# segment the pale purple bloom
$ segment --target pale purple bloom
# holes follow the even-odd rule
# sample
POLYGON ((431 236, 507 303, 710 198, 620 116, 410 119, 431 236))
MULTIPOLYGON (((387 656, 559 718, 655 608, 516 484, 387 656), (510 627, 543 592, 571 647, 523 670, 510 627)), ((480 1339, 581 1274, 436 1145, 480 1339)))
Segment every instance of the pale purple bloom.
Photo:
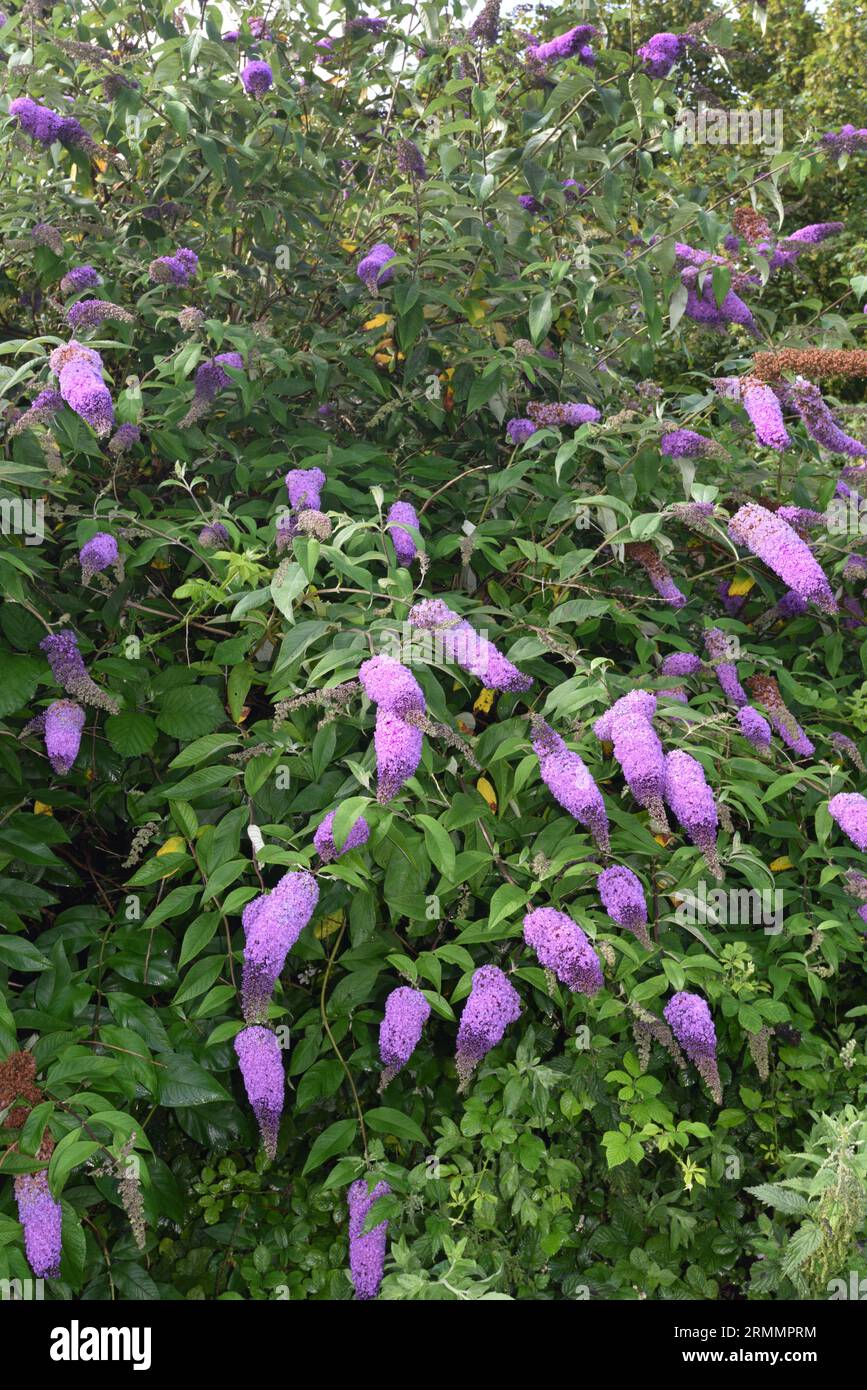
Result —
POLYGON ((838 157, 844 153, 855 153, 867 150, 867 128, 858 129, 851 122, 842 126, 838 132, 828 132, 822 136, 822 144, 838 157))
POLYGON ((266 1154, 273 1161, 276 1155, 280 1119, 283 1111, 285 1082, 281 1048, 277 1036, 270 1028, 254 1025, 245 1028, 235 1036, 234 1047, 238 1058, 247 1096, 259 1126, 266 1154))
POLYGON ((694 284, 687 284, 688 292, 684 313, 692 320, 716 331, 723 331, 730 323, 744 326, 755 338, 761 336, 749 307, 732 290, 728 291, 721 304, 717 305, 710 276, 707 277, 700 294, 694 284))
POLYGON ((82 582, 86 583, 95 574, 103 571, 111 566, 117 566, 120 558, 116 539, 111 534, 98 532, 82 546, 79 555, 82 572, 82 582))
POLYGON ((384 1067, 379 1089, 383 1090, 408 1062, 420 1040, 424 1026, 430 1016, 431 1006, 421 991, 407 986, 402 986, 393 990, 386 1000, 384 1017, 379 1029, 379 1054, 384 1067))
POLYGON ((690 458, 706 456, 714 451, 716 447, 714 442, 689 429, 677 429, 663 435, 660 444, 661 451, 664 455, 675 458, 684 457, 690 458))
POLYGON ((761 384, 750 384, 743 389, 741 397, 745 409, 753 425, 757 442, 778 451, 783 451, 789 447, 791 441, 784 424, 780 401, 771 387, 761 384))
POLYGON ((716 1059, 717 1041, 712 1017, 706 1001, 698 995, 682 991, 674 994, 664 1010, 664 1015, 677 1041, 703 1077, 717 1102, 722 1104, 722 1094, 716 1059))
POLYGON ((787 389, 787 395, 803 421, 810 437, 830 452, 861 458, 867 454, 867 445, 846 434, 835 421, 818 387, 801 377, 797 377, 791 387, 787 389))
POLYGON ((722 578, 717 585, 717 593, 728 616, 736 618, 745 605, 748 596, 744 594, 733 595, 729 593, 730 581, 722 578))
POLYGON ((71 339, 69 343, 53 350, 49 358, 50 369, 57 375, 62 399, 101 436, 109 433, 114 425, 114 410, 111 396, 102 379, 102 361, 98 353, 71 339))
POLYGON ((596 885, 603 905, 608 915, 613 921, 631 931, 646 949, 651 949, 651 943, 647 930, 648 913, 644 890, 639 879, 628 867, 617 865, 604 870, 597 878, 596 885))
POLYGON ((351 1185, 348 1196, 349 1216, 349 1249, 350 1273, 355 1291, 355 1298, 360 1301, 372 1300, 377 1296, 382 1278, 387 1244, 388 1220, 382 1221, 365 1234, 364 1227, 371 1208, 380 1198, 389 1194, 391 1190, 387 1182, 380 1180, 370 1192, 366 1179, 360 1178, 351 1185))
POLYGON ((592 997, 603 987, 603 975, 599 960, 584 931, 568 915, 553 908, 540 908, 528 913, 524 918, 523 931, 525 941, 532 948, 543 967, 553 972, 557 979, 573 992, 592 997))
POLYGON ((13 1181, 19 1220, 24 1230, 25 1249, 30 1266, 36 1278, 59 1278, 62 1249, 62 1209, 60 1203, 51 1196, 46 1168, 34 1173, 18 1174, 13 1181))
POLYGON ((663 675, 670 675, 682 677, 695 675, 702 669, 702 660, 695 652, 671 652, 665 657, 660 668, 663 675))
POLYGON ((53 702, 48 708, 45 714, 44 731, 46 750, 53 770, 60 775, 68 774, 76 759, 79 751, 81 736, 85 720, 85 711, 71 700, 59 700, 53 702))
POLYGON ((485 4, 468 31, 469 38, 474 42, 488 45, 495 44, 499 36, 499 28, 501 0, 485 0, 485 4))
POLYGON ((241 80, 247 94, 258 98, 264 95, 271 87, 274 81, 272 69, 268 63, 262 60, 255 59, 248 62, 241 73, 241 80))
POLYGON ((66 310, 67 320, 74 331, 97 327, 105 321, 113 321, 130 324, 135 322, 135 317, 127 310, 111 302, 92 298, 78 300, 66 310))
POLYGON ((652 692, 634 689, 618 700, 594 722, 593 731, 599 740, 609 742, 613 740, 613 728, 616 721, 627 714, 640 715, 650 720, 656 712, 656 697, 652 692))
POLYGON ((172 255, 159 257, 150 263, 149 270, 150 279, 155 283, 182 285, 186 285, 197 272, 199 261, 198 255, 189 248, 180 247, 172 255))
POLYGON ((833 222, 809 224, 790 234, 785 240, 789 242, 804 243, 810 245, 819 244, 828 238, 841 233, 845 228, 845 224, 839 221, 833 222))
POLYGON ((195 395, 208 401, 212 401, 219 391, 233 384, 232 379, 223 368, 227 366, 239 371, 243 370, 244 364, 241 355, 235 351, 216 355, 212 361, 200 364, 195 377, 195 395))
POLYGON ((567 748, 563 740, 542 720, 538 719, 532 724, 532 744, 539 760, 541 777, 556 801, 590 832, 599 848, 607 853, 609 846, 608 818, 601 791, 581 758, 567 748))
POLYGON ((840 732, 834 732, 829 735, 829 740, 836 749, 850 758, 859 771, 864 772, 865 768, 860 752, 854 740, 840 732))
POLYGON ((388 243, 376 243, 359 263, 357 269, 357 274, 371 294, 375 294, 379 286, 391 280, 393 276, 393 268, 390 264, 398 254, 388 243))
POLYGON ((410 777, 414 775, 420 761, 422 749, 422 734, 420 729, 404 721, 400 716, 380 707, 377 713, 374 736, 374 745, 377 763, 377 799, 383 805, 396 796, 410 777))
POLYGON ((537 213, 543 211, 543 205, 531 194, 518 195, 517 200, 524 210, 533 213, 537 213))
POLYGON ((711 870, 718 879, 723 877, 716 850, 718 818, 712 791, 706 781, 702 766, 694 757, 682 750, 674 750, 665 757, 664 770, 664 794, 666 802, 693 844, 701 849, 711 870))
POLYGON ((323 863, 329 862, 366 843, 370 832, 368 823, 363 816, 359 816, 351 826, 342 846, 338 850, 333 839, 333 824, 336 812, 332 811, 327 814, 316 830, 314 836, 314 846, 323 863))
POLYGON ((94 148, 94 142, 75 117, 62 116, 50 109, 35 102, 32 98, 25 96, 13 100, 9 105, 9 114, 18 120, 22 128, 34 141, 47 147, 57 141, 69 148, 81 146, 88 150, 94 148))
POLYGON ((601 419, 601 413, 597 408, 585 403, 530 402, 527 407, 527 414, 538 427, 552 427, 569 426, 578 427, 583 424, 596 423, 601 419))
POLYGON ((767 751, 771 744, 771 729, 769 724, 759 712, 749 704, 737 709, 737 718, 741 733, 750 742, 761 752, 767 751))
POLYGON ((748 698, 739 681, 736 664, 729 657, 729 639, 723 630, 713 627, 705 631, 704 640, 709 662, 726 697, 739 707, 748 704, 748 698))
POLYGON ((834 820, 857 848, 863 852, 867 849, 867 798, 859 793, 840 793, 829 800, 828 811, 834 820))
POLYGON ((326 474, 316 466, 312 468, 292 470, 285 475, 285 483, 290 504, 294 509, 321 509, 321 491, 326 482, 326 474))
POLYGON ((264 1020, 275 983, 283 968, 286 957, 310 919, 318 902, 319 892, 316 880, 306 871, 285 873, 271 892, 266 892, 246 905, 242 915, 245 939, 242 985, 242 1012, 247 1023, 256 1023, 264 1020))
POLYGON ((490 1050, 500 1043, 509 1024, 517 1021, 521 1012, 520 998, 504 973, 496 966, 486 964, 473 973, 471 991, 463 1008, 457 1036, 456 1061, 461 1091, 465 1088, 475 1068, 490 1050))
POLYGON ((516 417, 507 422, 507 434, 512 444, 517 445, 525 442, 536 432, 537 427, 533 421, 527 418, 516 417))
POLYGON ((731 538, 762 560, 787 586, 806 601, 811 601, 828 613, 837 612, 837 606, 827 578, 807 545, 788 523, 758 504, 750 502, 741 507, 731 519, 728 529, 731 538))
POLYGON ((55 680, 65 691, 84 703, 103 708, 114 714, 118 712, 119 707, 116 701, 100 689, 88 675, 73 632, 68 629, 60 632, 47 635, 39 644, 41 650, 45 653, 55 680))
POLYGON ((479 678, 487 688, 524 693, 534 682, 510 662, 499 649, 439 599, 423 600, 411 609, 408 618, 410 625, 421 630, 433 630, 442 640, 444 655, 461 667, 479 678))
POLYGON ((614 757, 620 765, 630 791, 641 806, 648 810, 652 822, 661 829, 667 828, 662 802, 665 776, 665 757, 661 743, 649 719, 643 713, 626 710, 612 720, 611 729, 614 757))
POLYGON ((401 717, 410 712, 425 712, 425 700, 421 688, 410 670, 388 654, 381 654, 365 661, 359 669, 359 680, 366 695, 381 710, 401 717))
POLYGON ((62 293, 68 294, 99 286, 102 282, 101 277, 92 265, 86 264, 71 269, 61 278, 60 287, 62 293))
POLYGON ((596 60, 588 41, 598 33, 598 29, 591 25, 579 25, 557 36, 548 42, 529 46, 526 51, 528 60, 533 64, 544 65, 577 55, 587 66, 592 66, 596 60))
POLYGON ((637 55, 641 60, 648 76, 655 79, 661 79, 667 77, 682 55, 690 41, 688 37, 668 32, 662 32, 653 35, 647 43, 638 48, 637 55))
POLYGON ((396 501, 388 511, 386 528, 391 538, 398 564, 408 568, 417 554, 416 541, 407 527, 411 525, 417 532, 420 528, 418 517, 414 507, 408 502, 396 501))

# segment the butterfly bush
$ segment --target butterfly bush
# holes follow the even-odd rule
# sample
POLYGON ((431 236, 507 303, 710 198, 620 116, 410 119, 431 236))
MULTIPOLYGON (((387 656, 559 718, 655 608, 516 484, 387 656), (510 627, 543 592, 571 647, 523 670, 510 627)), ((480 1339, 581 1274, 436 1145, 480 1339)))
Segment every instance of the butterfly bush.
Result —
POLYGON ((371 1207, 382 1197, 390 1194, 391 1190, 387 1182, 381 1180, 369 1191, 367 1181, 362 1178, 350 1185, 348 1197, 349 1215, 349 1247, 350 1275, 357 1300, 366 1301, 376 1298, 382 1280, 387 1244, 388 1221, 384 1220, 365 1233, 364 1228, 371 1207))
POLYGON ((704 636, 705 649, 710 663, 723 692, 730 701, 738 706, 747 705, 748 698, 738 679, 736 664, 729 659, 730 639, 723 630, 713 627, 705 631, 704 636))
POLYGON ((598 875, 595 885, 607 914, 614 922, 632 932, 643 946, 650 950, 651 943, 647 930, 648 913, 644 890, 638 877, 626 866, 616 865, 608 868, 598 875))
POLYGON ((284 1071, 280 1044, 277 1036, 270 1028, 254 1025, 245 1028, 235 1036, 234 1044, 247 1096, 259 1126, 266 1154, 272 1161, 276 1156, 278 1134, 284 1101, 284 1071))
POLYGON ((546 66, 576 55, 584 65, 593 66, 595 62, 595 56, 589 41, 599 33, 598 29, 591 25, 579 25, 544 43, 530 45, 526 51, 528 62, 535 66, 546 66))
POLYGON ((431 1013, 431 1006, 420 990, 407 986, 401 986, 391 991, 386 1000, 384 1017, 379 1030, 379 1054, 384 1068, 380 1082, 380 1090, 384 1090, 408 1062, 419 1043, 424 1027, 431 1013))
POLYGON ((542 965, 573 992, 592 997, 604 986, 602 970, 597 956, 583 930, 566 914, 551 908, 539 908, 527 914, 524 919, 523 928, 524 939, 534 952, 542 965))
POLYGON ((683 750, 673 750, 666 755, 664 762, 664 791, 665 801, 691 841, 701 850, 714 876, 721 880, 723 875, 716 848, 718 816, 713 794, 706 781, 703 769, 699 761, 683 750))
POLYGON ((563 740, 542 720, 537 717, 531 723, 533 748, 538 758, 541 778, 556 801, 590 832, 599 848, 605 852, 609 850, 609 822, 602 793, 579 755, 569 750, 563 740))
POLYGON ((830 815, 856 847, 863 852, 867 849, 867 798, 860 793, 838 793, 827 803, 830 815))
POLYGON ((250 60, 243 69, 241 75, 241 80, 247 94, 258 98, 262 96, 272 87, 274 80, 272 69, 268 63, 262 60, 250 60))
POLYGON ((767 720, 751 705, 745 705, 737 710, 737 719, 740 730, 744 737, 759 751, 764 753, 770 749, 772 734, 771 728, 767 720))
POLYGON ((49 1186, 47 1170, 43 1169, 35 1173, 16 1175, 14 1187, 19 1219, 24 1231, 25 1249, 30 1266, 36 1278, 53 1279, 59 1278, 62 1249, 62 1209, 60 1203, 52 1197, 49 1186))
POLYGON ((53 350, 49 358, 50 369, 58 378, 60 394, 65 403, 90 425, 99 437, 108 434, 114 425, 114 408, 111 395, 103 380, 103 364, 100 354, 71 338, 69 343, 53 350))
POLYGON ((337 849, 333 836, 333 825, 336 812, 332 811, 327 814, 316 830, 314 837, 314 846, 323 863, 327 863, 367 843, 370 832, 369 825, 363 816, 358 816, 351 826, 341 847, 337 849))
POLYGON ((496 966, 485 964, 473 973, 471 990, 462 1011, 457 1037, 456 1066, 461 1090, 465 1089, 479 1063, 502 1039, 509 1024, 516 1022, 521 1015, 520 997, 503 972, 496 966))
POLYGON ((99 573, 110 567, 118 567, 120 560, 119 552, 116 539, 108 533, 98 532, 80 548, 79 555, 82 574, 82 582, 86 583, 94 574, 99 573))
POLYGON ((479 678, 487 688, 523 693, 529 690, 533 683, 532 678, 519 671, 488 639, 476 632, 469 622, 451 610, 441 599, 429 599, 415 605, 409 612, 408 621, 412 627, 425 631, 433 631, 442 640, 444 655, 465 670, 479 678))
POLYGON ((39 642, 40 649, 46 654, 55 681, 69 694, 83 703, 105 709, 115 715, 119 710, 118 703, 95 683, 88 674, 74 634, 70 629, 48 635, 39 642))
POLYGON ((722 1090, 717 1063, 717 1039, 712 1017, 708 1004, 700 995, 681 991, 672 996, 664 1010, 664 1015, 678 1043, 702 1076, 717 1103, 722 1105, 722 1090))
POLYGON ((376 243, 358 264, 357 271, 358 276, 372 295, 376 293, 379 287, 393 278, 393 268, 390 264, 398 254, 388 243, 376 243))
POLYGON ((264 893, 247 904, 242 915, 245 943, 243 955, 242 1011, 247 1024, 263 1023, 271 996, 288 954, 312 916, 318 902, 319 890, 315 878, 307 871, 290 871, 283 876, 272 891, 264 893))
POLYGON ((637 55, 642 62, 645 71, 650 78, 659 79, 668 77, 673 68, 685 52, 690 42, 689 36, 667 32, 660 32, 652 36, 647 43, 638 48, 637 55))
POLYGON ((417 532, 420 528, 419 520, 414 507, 409 503, 397 500, 388 511, 386 528, 393 544, 398 565, 409 567, 417 554, 416 542, 411 532, 407 527, 413 527, 417 532))
POLYGON ((727 529, 731 538, 762 560, 784 583, 804 600, 814 603, 825 612, 832 613, 837 612, 837 605, 826 576, 807 545, 788 523, 757 503, 747 503, 734 514, 727 529))
POLYGON ((85 722, 85 711, 72 700, 60 700, 52 702, 45 714, 44 731, 46 750, 53 770, 62 776, 70 771, 78 755, 83 727, 85 722))

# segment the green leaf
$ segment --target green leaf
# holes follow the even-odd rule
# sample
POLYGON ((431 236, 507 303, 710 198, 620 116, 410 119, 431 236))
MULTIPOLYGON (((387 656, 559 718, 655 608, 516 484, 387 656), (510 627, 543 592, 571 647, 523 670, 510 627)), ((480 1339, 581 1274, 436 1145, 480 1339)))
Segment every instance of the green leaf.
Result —
POLYGON ((143 713, 126 712, 108 717, 105 722, 105 733, 113 748, 124 757, 138 756, 149 751, 157 741, 158 731, 152 719, 143 713))
POLYGON ((420 1127, 412 1118, 401 1111, 386 1107, 381 1107, 365 1112, 365 1121, 368 1127, 378 1133, 391 1134, 423 1145, 427 1143, 426 1137, 420 1127))
POLYGON ((333 1157, 346 1151, 352 1144, 356 1136, 358 1125, 355 1119, 344 1119, 331 1124, 324 1132, 318 1135, 312 1146, 302 1171, 302 1177, 312 1172, 333 1157))
POLYGON ((226 715, 217 693, 212 687, 201 685, 186 685, 170 689, 162 696, 159 713, 156 720, 157 727, 171 737, 185 742, 212 732, 218 725, 226 720, 226 715))
POLYGON ((159 1103, 167 1107, 193 1107, 230 1099, 228 1093, 212 1074, 192 1059, 181 1055, 170 1053, 159 1057, 164 1066, 158 1070, 159 1103))

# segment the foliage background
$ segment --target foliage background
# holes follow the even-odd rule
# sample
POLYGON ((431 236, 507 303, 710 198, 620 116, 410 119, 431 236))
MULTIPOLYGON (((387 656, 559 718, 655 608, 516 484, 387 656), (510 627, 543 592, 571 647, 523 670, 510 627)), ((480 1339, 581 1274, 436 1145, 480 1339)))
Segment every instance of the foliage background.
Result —
MULTIPOLYGON (((658 451, 663 422, 712 434, 725 456, 699 462, 693 482, 728 508, 738 490, 821 507, 832 494, 837 469, 808 439, 780 460, 757 448, 741 413, 716 401, 708 378, 747 370, 752 344, 739 329, 720 339, 675 316, 672 237, 715 251, 737 205, 752 201, 776 226, 845 219, 847 232, 782 273, 751 301, 768 344, 861 347, 865 322, 851 277, 866 273, 863 162, 835 169, 817 147, 822 130, 864 121, 865 11, 855 0, 835 0, 821 14, 798 3, 721 7, 712 35, 727 55, 687 61, 668 82, 649 82, 632 55, 650 34, 707 18, 699 3, 555 11, 505 20, 499 46, 479 52, 463 38, 461 7, 390 5, 391 38, 355 40, 345 60, 317 66, 314 43, 344 26, 312 4, 260 9, 276 37, 227 46, 218 10, 107 2, 18 8, 0 31, 4 102, 24 93, 75 113, 107 153, 42 152, 3 119, 0 392, 22 408, 49 382, 47 354, 69 336, 56 284, 71 265, 89 261, 137 322, 96 332, 121 420, 141 425, 142 443, 117 460, 74 414, 4 440, 3 497, 47 498, 48 533, 41 547, 3 536, 0 695, 0 1057, 31 1047, 46 1100, 24 1133, 0 1130, 0 1278, 27 1276, 11 1176, 32 1167, 44 1127, 66 1144, 51 1178, 64 1203, 64 1267, 48 1298, 347 1298, 345 1188, 370 1163, 393 1187, 385 1298, 824 1298, 828 1276, 866 1268, 855 1241, 863 1218, 864 932, 840 878, 860 857, 829 823, 827 797, 860 784, 827 735, 867 732, 866 635, 814 613, 756 635, 751 619, 781 593, 766 569, 680 530, 665 511, 693 481, 658 451), (472 746, 486 781, 448 747, 428 738, 418 778, 386 809, 358 800, 375 827, 369 846, 320 871, 320 910, 292 953, 274 1002, 290 1083, 277 1163, 266 1167, 234 1061, 242 906, 261 890, 245 830, 263 828, 262 879, 314 862, 312 832, 327 809, 374 793, 371 711, 358 700, 328 723, 312 703, 272 730, 274 702, 350 679, 418 595, 444 594, 536 678, 532 692, 476 708, 472 746), (768 764, 742 738, 721 694, 705 685, 691 700, 695 723, 666 722, 666 742, 699 756, 734 828, 720 840, 730 886, 782 889, 784 932, 677 924, 672 896, 704 878, 700 853, 679 838, 661 847, 589 731, 594 717, 720 616, 715 584, 738 573, 756 581, 746 619, 722 623, 742 643, 741 675, 771 671, 818 747, 801 765, 776 741, 768 764), (597 901, 592 843, 546 793, 528 739, 528 706, 571 739, 602 784, 613 823, 612 857, 640 873, 655 913, 651 955, 614 928, 597 901), (123 703, 115 718, 91 710, 76 767, 59 779, 23 725, 58 693, 37 644, 47 627, 74 627, 93 675, 123 703), (640 1075, 627 1000, 656 1011, 681 987, 706 995, 717 1023, 724 1108, 658 1050, 640 1075), (596 1000, 552 993, 519 932, 528 900, 564 906, 615 961, 596 1000), (462 1098, 455 1093, 454 1028, 474 968, 491 960, 511 971, 525 1010, 462 1098), (785 148, 674 146, 676 110, 698 101, 782 110, 785 148), (378 1098, 377 1031, 386 994, 405 976, 426 990, 434 1014, 410 1067, 378 1098), (322 466, 332 540, 299 539, 278 578, 274 539, 288 467, 322 466), (519 28, 550 35, 589 19, 608 29, 595 70, 560 63, 547 87, 526 81, 519 28), (504 422, 534 398, 593 401, 604 422, 510 448, 504 422), (606 547, 610 532, 659 542, 691 602, 675 613, 606 547), (132 1136, 141 1160, 147 1239, 137 1248, 113 1178, 92 1168, 132 1136), (235 349, 246 368, 205 419, 183 429, 198 364, 235 349), (384 511, 400 495, 420 509, 427 568, 398 569, 383 530, 384 511), (77 548, 103 528, 122 536, 126 576, 113 590, 80 583, 77 548), (180 244, 198 251, 201 273, 188 290, 153 287, 146 265, 180 244), (395 280, 373 300, 354 273, 359 255, 382 239, 399 250, 395 280), (255 48, 274 66, 275 88, 257 103, 239 85, 239 55, 255 48), (416 187, 395 168, 398 134, 422 147, 431 177, 416 187), (773 1024, 770 1079, 760 1082, 744 1035, 773 1024), (205 553, 195 537, 210 516, 228 525, 231 550, 205 553), (207 315, 198 333, 181 332, 176 313, 192 303, 207 315), (62 256, 31 238, 39 221, 61 231, 62 256), (125 868, 136 829, 154 827, 138 864, 125 868), (591 186, 577 205, 561 194, 567 176, 591 186), (543 197, 546 216, 527 215, 514 195, 543 197), (525 338, 556 348, 552 360, 515 348, 525 338), (659 402, 636 396, 644 380, 663 388, 659 402), (134 83, 105 94, 110 71, 134 83)), ((453 668, 418 669, 432 717, 468 727, 480 686, 453 668)), ((857 407, 863 382, 833 383, 831 400, 857 407)), ((838 578, 847 547, 827 541, 821 563, 838 578)))

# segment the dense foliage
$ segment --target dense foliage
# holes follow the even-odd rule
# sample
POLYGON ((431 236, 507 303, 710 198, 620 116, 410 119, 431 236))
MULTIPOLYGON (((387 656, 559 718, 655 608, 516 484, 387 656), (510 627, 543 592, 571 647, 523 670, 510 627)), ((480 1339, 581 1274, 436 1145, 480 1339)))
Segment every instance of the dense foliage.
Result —
POLYGON ((832 1280, 867 1274, 857 1242, 865 1208, 865 1015, 867 640, 859 469, 867 458, 864 158, 864 7, 654 5, 652 18, 604 4, 530 14, 393 3, 376 23, 302 2, 243 11, 233 35, 216 7, 26 0, 1 25, 3 182, 0 701, 0 1280, 46 1275, 45 1297, 350 1299, 563 1298, 828 1298, 832 1280), (688 136, 700 104, 780 117, 758 141, 688 136))

